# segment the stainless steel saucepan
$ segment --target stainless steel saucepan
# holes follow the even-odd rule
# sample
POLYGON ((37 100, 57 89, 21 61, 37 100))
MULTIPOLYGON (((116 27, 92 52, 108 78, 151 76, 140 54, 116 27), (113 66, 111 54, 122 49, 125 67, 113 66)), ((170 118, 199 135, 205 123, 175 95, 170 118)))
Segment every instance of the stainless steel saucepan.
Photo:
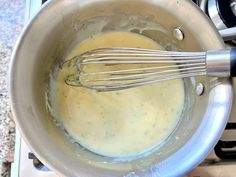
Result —
POLYGON ((156 150, 147 155, 130 160, 109 158, 97 155, 71 142, 60 127, 56 126, 47 110, 45 94, 48 86, 49 74, 53 67, 64 58, 75 45, 92 35, 110 31, 129 31, 141 34, 151 38, 156 41, 168 50, 199 51, 224 48, 224 43, 218 32, 206 16, 189 0, 129 0, 53 0, 48 2, 28 25, 15 48, 10 67, 10 93, 14 118, 21 133, 30 147, 41 161, 62 176, 73 177, 81 176, 86 177, 116 177, 125 176, 130 177, 145 176, 165 177, 180 176, 186 174, 200 163, 214 146, 220 137, 226 125, 230 112, 233 96, 231 80, 218 78, 198 77, 184 80, 185 86, 185 104, 181 119, 176 129, 167 140, 156 150))

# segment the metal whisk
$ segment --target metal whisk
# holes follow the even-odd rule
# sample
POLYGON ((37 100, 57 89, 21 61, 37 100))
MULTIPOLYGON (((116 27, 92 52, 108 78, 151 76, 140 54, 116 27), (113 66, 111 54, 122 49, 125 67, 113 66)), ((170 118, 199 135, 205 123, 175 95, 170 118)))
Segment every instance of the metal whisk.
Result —
POLYGON ((68 85, 83 87, 96 90, 101 92, 121 90, 156 83, 161 81, 205 75, 210 76, 225 77, 236 76, 236 48, 228 50, 218 50, 202 52, 186 52, 164 51, 136 48, 103 48, 99 49, 96 49, 86 52, 67 61, 62 65, 70 70, 69 74, 65 81, 68 85))

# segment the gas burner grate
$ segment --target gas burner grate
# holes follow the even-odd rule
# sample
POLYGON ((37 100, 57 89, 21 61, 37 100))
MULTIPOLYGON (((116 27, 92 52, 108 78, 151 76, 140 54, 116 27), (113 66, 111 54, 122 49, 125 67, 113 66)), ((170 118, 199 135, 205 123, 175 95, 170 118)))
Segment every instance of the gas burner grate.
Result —
MULTIPOLYGON (((236 159, 236 141, 227 141, 219 140, 219 141, 216 145, 214 149, 216 155, 221 159, 236 159)), ((230 131, 236 131, 236 123, 228 123, 226 126, 225 130, 230 131)))

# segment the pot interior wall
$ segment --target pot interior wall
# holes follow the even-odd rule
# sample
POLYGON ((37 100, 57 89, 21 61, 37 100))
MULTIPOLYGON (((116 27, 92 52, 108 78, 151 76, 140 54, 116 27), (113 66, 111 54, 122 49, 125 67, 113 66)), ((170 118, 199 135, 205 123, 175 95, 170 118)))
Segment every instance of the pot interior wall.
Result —
MULTIPOLYGON (((65 169, 60 169, 67 172, 66 168, 70 167, 70 175, 83 174, 92 174, 91 169, 98 174, 108 175, 115 172, 114 176, 119 176, 132 171, 139 171, 140 174, 151 172, 150 166, 155 166, 173 154, 180 150, 183 145, 192 137, 213 107, 215 103, 211 101, 215 96, 217 90, 225 84, 227 88, 230 87, 227 79, 210 78, 202 77, 185 79, 185 107, 181 119, 177 128, 164 144, 159 149, 150 154, 132 161, 126 161, 120 162, 120 159, 113 159, 100 156, 88 151, 76 144, 72 143, 62 130, 61 128, 56 125, 46 108, 45 94, 48 88, 49 74, 53 67, 64 59, 72 48, 81 41, 91 36, 102 32, 117 31, 128 31, 142 34, 151 38, 169 50, 200 51, 207 49, 215 49, 223 47, 220 39, 214 31, 202 34, 203 29, 198 26, 203 25, 210 26, 207 21, 194 22, 198 17, 194 19, 188 18, 183 18, 183 12, 180 8, 187 8, 192 5, 187 2, 185 7, 182 7, 180 2, 179 8, 174 12, 170 11, 163 5, 157 5, 151 1, 143 3, 142 1, 118 1, 106 3, 102 1, 90 5, 90 1, 78 3, 75 1, 65 1, 50 4, 46 7, 47 11, 41 12, 34 22, 30 24, 30 28, 27 32, 18 53, 18 57, 24 65, 16 69, 16 82, 19 86, 19 93, 24 100, 21 100, 22 108, 20 108, 24 113, 25 119, 18 122, 25 125, 22 131, 26 136, 27 140, 40 156, 47 154, 47 161, 43 157, 41 160, 47 163, 50 162, 53 167, 58 166, 60 162, 55 160, 62 159, 65 164, 65 169), (173 37, 173 29, 178 27, 183 31, 185 37, 183 41, 179 41, 173 37), (200 82, 205 85, 205 91, 202 96, 198 96, 195 91, 196 85, 200 82), (36 143, 38 146, 37 151, 35 147, 36 143)), ((171 4, 174 2, 167 2, 171 4)))

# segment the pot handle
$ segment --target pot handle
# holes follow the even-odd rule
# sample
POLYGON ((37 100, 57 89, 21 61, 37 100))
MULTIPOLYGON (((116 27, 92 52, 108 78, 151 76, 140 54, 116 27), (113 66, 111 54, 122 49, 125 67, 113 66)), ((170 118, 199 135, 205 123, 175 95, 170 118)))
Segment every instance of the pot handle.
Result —
POLYGON ((236 48, 232 48, 230 52, 230 74, 232 77, 236 77, 236 48))

